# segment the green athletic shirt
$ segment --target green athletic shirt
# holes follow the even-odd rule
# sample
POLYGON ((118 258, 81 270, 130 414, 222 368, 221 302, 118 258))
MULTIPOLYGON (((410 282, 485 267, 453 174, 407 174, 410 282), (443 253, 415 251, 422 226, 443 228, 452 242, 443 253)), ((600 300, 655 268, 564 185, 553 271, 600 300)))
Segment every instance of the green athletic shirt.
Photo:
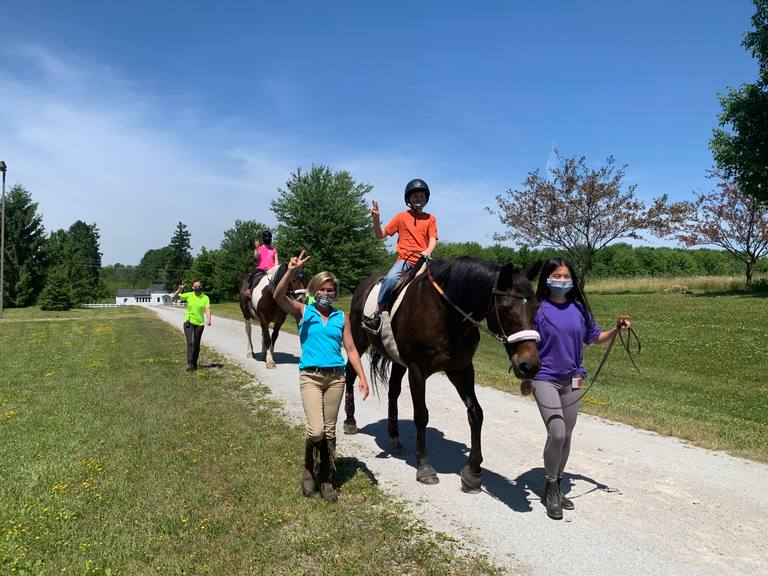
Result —
POLYGON ((179 298, 187 302, 187 306, 184 321, 199 326, 203 326, 205 323, 204 313, 205 309, 210 307, 210 301, 208 296, 204 294, 198 297, 191 291, 180 294, 179 298))

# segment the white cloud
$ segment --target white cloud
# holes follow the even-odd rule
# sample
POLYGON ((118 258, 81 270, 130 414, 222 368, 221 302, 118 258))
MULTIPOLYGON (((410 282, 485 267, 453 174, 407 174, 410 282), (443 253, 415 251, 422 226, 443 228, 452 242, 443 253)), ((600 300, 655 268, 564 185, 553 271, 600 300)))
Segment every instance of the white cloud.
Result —
POLYGON ((312 162, 328 164, 334 170, 348 169, 357 180, 371 183, 385 219, 404 209, 402 194, 405 183, 413 177, 425 178, 433 191, 429 209, 438 216, 442 241, 474 240, 486 245, 500 224, 484 210, 506 186, 465 174, 432 158, 428 150, 410 147, 399 150, 345 150, 335 145, 332 134, 326 143, 298 142, 249 129, 245 119, 219 118, 207 121, 205 111, 194 105, 195 95, 169 95, 162 98, 144 92, 137 83, 120 76, 114 69, 46 51, 38 46, 13 47, 13 60, 22 63, 26 74, 0 73, 0 155, 8 164, 9 183, 22 183, 38 202, 47 231, 70 226, 77 218, 99 226, 104 263, 136 263, 146 250, 167 244, 178 220, 187 223, 195 247, 217 248, 224 232, 238 219, 254 219, 272 225, 276 222, 268 204, 296 167, 308 168, 312 162))

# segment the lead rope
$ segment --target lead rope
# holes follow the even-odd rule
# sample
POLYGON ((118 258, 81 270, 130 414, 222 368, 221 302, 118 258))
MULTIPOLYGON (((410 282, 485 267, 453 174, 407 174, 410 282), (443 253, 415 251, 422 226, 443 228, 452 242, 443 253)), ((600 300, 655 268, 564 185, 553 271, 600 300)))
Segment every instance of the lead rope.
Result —
MULTIPOLYGON (((627 338, 625 342, 620 329, 613 334, 603 355, 596 371, 589 384, 577 399, 563 406, 549 406, 542 404, 536 399, 538 405, 544 408, 552 410, 566 409, 580 401, 585 397, 596 382, 601 371, 607 360, 615 341, 618 336, 623 348, 627 354, 635 369, 640 375, 640 371, 635 362, 633 356, 639 354, 641 350, 641 342, 634 329, 630 326, 627 331, 627 338), (637 349, 633 352, 630 348, 630 344, 633 337, 636 341, 637 349)), ((533 395, 535 399, 535 391, 533 395)))

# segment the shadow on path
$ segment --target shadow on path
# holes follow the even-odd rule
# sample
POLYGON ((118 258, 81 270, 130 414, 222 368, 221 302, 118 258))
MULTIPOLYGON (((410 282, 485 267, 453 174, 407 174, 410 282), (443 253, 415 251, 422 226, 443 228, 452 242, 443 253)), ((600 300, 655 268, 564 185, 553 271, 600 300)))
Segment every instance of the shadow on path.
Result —
MULTIPOLYGON (((482 490, 516 512, 529 512, 533 510, 532 502, 540 502, 544 493, 544 471, 542 467, 532 468, 512 479, 483 466, 482 490)), ((470 449, 466 444, 446 439, 443 432, 434 428, 426 427, 426 444, 430 462, 439 474, 458 474, 467 461, 470 449)), ((415 447, 415 426, 412 420, 399 420, 399 426, 401 435, 400 439, 405 447, 405 453, 394 455, 389 453, 389 440, 386 420, 382 419, 359 429, 359 433, 372 436, 381 450, 377 458, 396 458, 404 461, 415 470, 413 479, 416 483, 415 472, 416 468, 415 447)), ((566 474, 564 478, 563 491, 571 498, 578 498, 596 490, 603 490, 607 492, 617 492, 608 486, 583 475, 574 475, 566 474), (576 493, 571 492, 575 480, 580 480, 592 485, 590 489, 576 493)), ((460 480, 456 478, 457 488, 460 489, 460 480)))
MULTIPOLYGON (((295 355, 290 353, 280 352, 276 352, 273 354, 273 358, 276 364, 298 364, 300 359, 299 357, 295 355)), ((266 354, 262 353, 258 353, 254 352, 252 355, 252 359, 262 362, 266 362, 266 354)))

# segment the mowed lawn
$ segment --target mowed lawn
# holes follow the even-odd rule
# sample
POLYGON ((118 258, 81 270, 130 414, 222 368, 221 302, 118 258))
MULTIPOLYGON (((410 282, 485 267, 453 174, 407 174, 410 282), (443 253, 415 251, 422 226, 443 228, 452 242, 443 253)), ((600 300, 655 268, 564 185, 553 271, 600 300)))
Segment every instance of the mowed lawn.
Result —
MULTIPOLYGON (((597 321, 609 328, 620 311, 629 313, 642 344, 642 352, 634 358, 641 373, 636 372, 617 340, 599 379, 584 401, 583 411, 664 434, 676 436, 701 446, 724 451, 768 463, 768 298, 737 295, 695 295, 645 293, 641 294, 593 294, 588 297, 597 321)), ((507 372, 509 364, 503 347, 484 333, 475 361, 478 383, 519 394, 519 382, 507 372)), ((604 351, 603 347, 587 347, 585 365, 589 372, 595 372, 604 351)), ((214 306, 214 314, 241 319, 237 305, 228 303, 214 306)), ((260 351, 260 332, 254 331, 254 346, 260 351)), ((347 310, 351 299, 348 295, 338 302, 347 310)), ((288 319, 285 329, 295 332, 295 321, 288 319)))
POLYGON ((10 310, 0 330, 0 574, 100 574, 104 575, 185 574, 498 574, 484 558, 458 551, 451 535, 432 533, 378 489, 363 463, 348 457, 339 459, 340 501, 334 505, 300 496, 298 481, 302 465, 303 429, 285 423, 277 401, 248 375, 204 348, 200 363, 208 366, 193 374, 185 373, 183 334, 136 307, 113 310, 77 310, 53 315, 34 310, 10 310))

